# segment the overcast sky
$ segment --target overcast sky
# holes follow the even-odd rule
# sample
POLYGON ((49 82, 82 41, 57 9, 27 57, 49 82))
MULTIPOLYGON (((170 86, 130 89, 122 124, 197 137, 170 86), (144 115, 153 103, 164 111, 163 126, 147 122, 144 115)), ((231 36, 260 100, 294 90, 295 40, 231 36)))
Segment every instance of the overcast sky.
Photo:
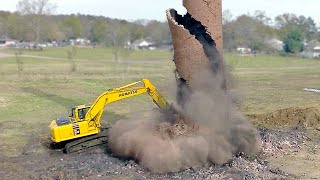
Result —
MULTIPOLYGON (((51 2, 55 3, 57 6, 56 14, 67 14, 76 13, 96 15, 102 15, 108 17, 130 20, 143 19, 155 19, 163 21, 166 20, 165 11, 168 8, 174 8, 181 12, 185 11, 182 5, 182 0, 51 0, 51 2)), ((294 13, 298 15, 311 16, 319 26, 320 22, 320 0, 223 0, 223 10, 229 9, 234 16, 248 13, 253 14, 255 10, 261 10, 266 12, 269 17, 274 17, 277 15, 285 13, 294 13)), ((19 0, 0 0, 0 10, 16 11, 16 5, 19 0)))

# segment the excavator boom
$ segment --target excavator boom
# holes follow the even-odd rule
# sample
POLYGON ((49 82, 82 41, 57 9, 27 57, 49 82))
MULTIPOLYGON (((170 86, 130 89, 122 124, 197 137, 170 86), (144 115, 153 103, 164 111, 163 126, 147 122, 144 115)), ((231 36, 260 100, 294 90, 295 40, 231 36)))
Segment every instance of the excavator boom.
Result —
POLYGON ((100 122, 101 116, 104 110, 105 105, 109 104, 113 102, 121 100, 146 93, 148 93, 153 100, 154 103, 161 109, 165 110, 169 108, 169 104, 168 103, 158 91, 152 83, 147 79, 142 79, 144 80, 139 81, 117 88, 109 90, 103 93, 96 99, 87 112, 85 116, 85 121, 89 121, 95 119, 96 121, 96 125, 100 127, 100 122), (139 84, 143 84, 143 86, 135 86, 139 84))

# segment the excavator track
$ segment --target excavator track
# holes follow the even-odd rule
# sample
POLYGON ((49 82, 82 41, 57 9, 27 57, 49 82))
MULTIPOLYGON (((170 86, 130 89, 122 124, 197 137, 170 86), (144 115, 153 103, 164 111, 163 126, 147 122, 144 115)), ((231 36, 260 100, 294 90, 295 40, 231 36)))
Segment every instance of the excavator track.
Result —
POLYGON ((108 134, 109 130, 110 129, 106 128, 101 130, 99 134, 86 137, 74 140, 65 144, 64 152, 67 154, 72 153, 85 151, 87 149, 102 145, 107 144, 108 142, 108 134))

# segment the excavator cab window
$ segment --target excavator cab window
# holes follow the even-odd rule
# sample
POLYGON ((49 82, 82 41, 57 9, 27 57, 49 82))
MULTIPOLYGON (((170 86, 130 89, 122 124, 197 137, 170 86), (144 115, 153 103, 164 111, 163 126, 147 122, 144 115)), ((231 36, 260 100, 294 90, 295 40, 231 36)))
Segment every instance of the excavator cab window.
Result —
POLYGON ((90 107, 85 107, 87 108, 79 109, 78 110, 78 116, 80 120, 83 120, 84 119, 87 112, 89 108, 90 107))

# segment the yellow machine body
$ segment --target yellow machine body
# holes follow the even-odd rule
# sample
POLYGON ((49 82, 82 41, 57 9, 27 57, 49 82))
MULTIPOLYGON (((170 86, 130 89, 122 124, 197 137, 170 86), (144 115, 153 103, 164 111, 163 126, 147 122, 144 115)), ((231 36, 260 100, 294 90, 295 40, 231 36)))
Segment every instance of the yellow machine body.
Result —
POLYGON ((142 80, 117 88, 106 91, 99 95, 91 106, 82 105, 72 108, 69 112, 69 117, 60 117, 52 121, 50 125, 51 136, 51 140, 56 143, 57 143, 97 134, 100 132, 100 128, 101 126, 100 121, 106 104, 107 104, 124 99, 136 96, 141 94, 148 93, 153 100, 156 105, 161 109, 168 109, 169 105, 167 101, 160 94, 153 84, 147 79, 142 80), (143 84, 143 86, 138 86, 139 84, 143 84))

